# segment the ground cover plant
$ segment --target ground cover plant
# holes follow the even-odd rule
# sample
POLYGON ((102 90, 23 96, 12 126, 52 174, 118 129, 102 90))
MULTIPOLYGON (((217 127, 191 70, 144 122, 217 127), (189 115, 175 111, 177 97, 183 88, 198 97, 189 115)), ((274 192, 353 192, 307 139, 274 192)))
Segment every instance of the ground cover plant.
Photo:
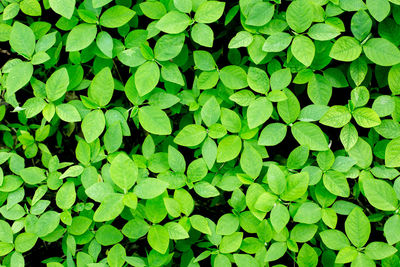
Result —
POLYGON ((400 217, 399 213, 400 183, 400 0, 242 0, 238 1, 184 0, 137 1, 125 0, 0 0, 0 265, 5 266, 89 266, 213 266, 217 267, 288 266, 312 267, 317 266, 400 266, 400 217))

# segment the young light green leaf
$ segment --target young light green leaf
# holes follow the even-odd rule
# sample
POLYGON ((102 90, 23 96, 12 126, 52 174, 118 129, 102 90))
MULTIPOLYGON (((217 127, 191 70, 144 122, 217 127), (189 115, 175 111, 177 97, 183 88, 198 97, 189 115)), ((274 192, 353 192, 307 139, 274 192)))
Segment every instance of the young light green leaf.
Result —
POLYGON ((104 67, 100 72, 96 74, 89 87, 88 92, 88 96, 94 101, 101 107, 103 107, 107 105, 110 101, 112 97, 114 89, 114 81, 112 76, 111 71, 108 67, 104 67))
POLYGON ((313 20, 313 15, 314 9, 311 3, 305 0, 296 0, 291 3, 288 7, 286 13, 286 20, 288 24, 291 29, 298 33, 301 33, 308 29, 311 25, 313 20))
POLYGON ((148 61, 142 65, 136 70, 135 75, 135 83, 139 96, 143 96, 149 93, 155 88, 159 81, 160 77, 160 70, 156 62, 148 61))
POLYGON ((273 110, 273 106, 271 102, 265 97, 260 97, 252 102, 249 106, 247 110, 247 117, 248 125, 250 129, 256 128, 264 123, 269 119, 271 115, 273 110))
POLYGON ((62 97, 66 93, 68 86, 70 82, 69 76, 66 68, 60 68, 53 73, 47 81, 46 83, 45 90, 46 88, 47 98, 51 101, 55 101, 62 97))
POLYGON ((356 60, 360 55, 362 51, 362 49, 359 43, 355 38, 348 36, 343 36, 338 39, 334 44, 329 54, 330 57, 337 60, 342 61, 348 62, 356 60))
POLYGON ((82 50, 86 48, 95 40, 97 32, 97 28, 96 25, 84 23, 83 23, 74 27, 69 33, 67 37, 66 46, 65 48, 67 52, 71 52, 78 51, 82 50))
POLYGON ((86 141, 86 142, 91 143, 97 139, 102 133, 104 131, 105 125, 105 118, 103 112, 100 110, 93 110, 84 117, 81 126, 84 137, 86 141))
POLYGON ((189 25, 191 21, 189 16, 184 13, 177 11, 172 10, 166 14, 157 22, 156 27, 160 30, 166 33, 173 34, 177 34, 183 32, 189 25))
POLYGON ((186 126, 178 133, 178 135, 174 138, 174 142, 179 145, 184 146, 194 146, 198 145, 203 141, 207 134, 205 129, 201 125, 191 124, 186 126))
POLYGON ((310 150, 323 151, 328 150, 328 143, 321 129, 317 125, 307 122, 297 122, 292 126, 291 130, 294 137, 299 143, 301 145, 307 146, 310 150))
POLYGON ((16 21, 13 26, 9 36, 9 41, 11 48, 17 52, 19 54, 27 58, 31 58, 35 50, 35 37, 34 33, 31 28, 17 21, 16 21))
POLYGON ((60 118, 62 120, 68 122, 77 122, 81 121, 81 117, 76 107, 70 104, 61 104, 57 106, 56 107, 56 113, 60 118))
POLYGON ((133 17, 136 13, 136 12, 129 8, 121 5, 116 5, 109 8, 101 15, 100 20, 100 25, 101 25, 108 28, 117 28, 122 26, 128 23, 133 17))
POLYGON ((121 153, 115 157, 111 163, 110 169, 110 173, 112 181, 118 186, 126 192, 134 185, 137 179, 138 175, 138 169, 136 165, 128 155, 121 153))
POLYGON ((139 121, 142 127, 147 131, 153 134, 162 135, 167 135, 171 134, 172 130, 170 121, 168 117, 165 112, 158 108, 150 106, 144 106, 139 109, 139 121))
POLYGON ((363 47, 364 52, 367 58, 378 65, 385 66, 392 66, 400 63, 400 51, 398 47, 386 39, 382 38, 371 38, 363 47))
POLYGON ((197 9, 194 18, 197 22, 202 23, 211 23, 216 21, 222 16, 225 6, 225 2, 213 1, 204 1, 197 9))
POLYGON ((291 46, 291 50, 293 54, 294 57, 304 65, 306 66, 310 66, 314 58, 315 52, 315 48, 314 44, 311 39, 305 36, 299 35, 294 38, 291 46))
POLYGON ((371 230, 371 226, 368 218, 363 212, 361 208, 355 207, 348 216, 345 222, 345 231, 347 236, 350 240, 354 246, 358 248, 363 247, 367 242, 370 236, 371 230))
POLYGON ((52 10, 56 13, 68 19, 71 19, 74 12, 76 1, 74 0, 49 0, 49 4, 52 10))
POLYGON ((216 161, 219 163, 226 162, 234 159, 238 156, 240 152, 242 147, 242 143, 240 138, 238 136, 234 135, 230 135, 223 138, 218 145, 217 152, 217 156, 216 161))

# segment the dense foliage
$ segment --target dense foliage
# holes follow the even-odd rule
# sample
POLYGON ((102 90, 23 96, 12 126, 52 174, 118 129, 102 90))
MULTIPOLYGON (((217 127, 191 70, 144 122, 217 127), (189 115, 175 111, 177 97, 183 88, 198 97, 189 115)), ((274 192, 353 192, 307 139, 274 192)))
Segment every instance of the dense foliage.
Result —
POLYGON ((249 0, 231 1, 195 0, 83 0, 0 0, 1 92, 0 121, 0 264, 7 266, 112 266, 210 266, 220 267, 287 266, 314 267, 318 265, 338 267, 351 262, 351 267, 400 266, 400 177, 400 36, 400 0, 249 0))

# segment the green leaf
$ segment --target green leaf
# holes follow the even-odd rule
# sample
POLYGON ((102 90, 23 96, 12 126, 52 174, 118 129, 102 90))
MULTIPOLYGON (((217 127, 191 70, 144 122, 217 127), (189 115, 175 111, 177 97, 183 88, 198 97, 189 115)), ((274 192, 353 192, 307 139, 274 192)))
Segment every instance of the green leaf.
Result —
POLYGON ((34 226, 32 225, 34 233, 39 237, 43 237, 49 234, 55 230, 59 224, 60 222, 60 214, 54 211, 47 211, 41 215, 37 221, 36 219, 34 226))
POLYGON ((317 74, 315 75, 314 75, 312 79, 308 82, 307 93, 310 99, 314 104, 323 105, 328 105, 332 95, 332 87, 330 83, 324 76, 317 74))
POLYGON ((339 172, 330 170, 326 172, 323 176, 323 181, 324 185, 329 192, 335 195, 344 197, 348 197, 350 194, 350 189, 345 175, 339 172))
POLYGON ((140 8, 144 14, 146 16, 151 19, 156 20, 154 19, 159 19, 166 14, 166 9, 163 3, 158 1, 147 1, 139 4, 140 8))
POLYGON ((400 225, 400 216, 397 214, 396 214, 387 219, 387 220, 384 225, 384 235, 386 238, 387 242, 391 245, 392 245, 399 242, 400 240, 400 233, 398 229, 399 229, 400 225))
POLYGON ((56 13, 68 19, 71 19, 74 12, 76 1, 74 0, 49 0, 49 3, 52 10, 56 13))
POLYGON ((353 112, 353 116, 358 125, 364 128, 371 128, 380 125, 381 121, 378 114, 372 109, 370 108, 364 107, 360 107, 362 108, 358 108, 353 112))
POLYGON ((200 50, 197 50, 193 52, 193 59, 196 66, 201 70, 207 71, 212 70, 214 70, 216 65, 215 62, 214 58, 212 56, 209 52, 200 50))
POLYGON ((0 242, 11 243, 13 243, 13 234, 11 226, 5 221, 4 220, 0 220, 0 230, 1 228, 0 235, 0 242))
POLYGON ((86 48, 95 40, 97 32, 97 28, 96 25, 84 23, 83 23, 74 27, 69 33, 67 37, 66 46, 65 48, 67 52, 71 52, 78 51, 82 50, 86 48))
POLYGON ((217 223, 216 229, 216 233, 222 235, 230 235, 234 233, 238 229, 239 225, 239 218, 233 214, 229 213, 222 215, 219 219, 217 223))
POLYGON ((271 223, 274 229, 277 233, 279 233, 285 228, 288 223, 290 219, 290 215, 288 209, 283 205, 279 203, 272 208, 270 216, 271 223))
POLYGON ((109 28, 117 28, 122 26, 126 24, 133 18, 136 13, 136 12, 129 8, 121 5, 116 5, 109 8, 101 15, 100 20, 100 25, 109 28))
POLYGON ((292 75, 290 70, 289 68, 285 68, 276 71, 272 73, 270 80, 271 88, 273 90, 280 90, 286 88, 290 83, 292 79, 292 75))
POLYGON ((237 266, 240 267, 252 266, 256 266, 258 263, 256 259, 250 255, 246 254, 233 254, 233 257, 237 266))
POLYGON ((393 94, 397 95, 400 94, 400 64, 398 64, 392 67, 391 68, 388 75, 388 83, 389 87, 393 94))
POLYGON ((387 144, 385 152, 385 166, 388 167, 400 167, 400 137, 399 137, 392 140, 387 144))
POLYGON ((201 23, 197 23, 192 27, 191 32, 191 36, 193 40, 193 41, 202 46, 208 47, 212 47, 213 46, 214 38, 214 33, 211 27, 205 24, 201 23))
POLYGON ((373 159, 372 156, 372 150, 370 145, 363 139, 359 137, 358 136, 357 142, 348 150, 349 156, 356 160, 358 166, 362 168, 368 168, 371 164, 373 159))
MULTIPOLYGON (((161 75, 163 79, 169 82, 177 84, 183 86, 185 85, 185 81, 184 80, 181 72, 176 64, 168 62, 164 62, 161 69, 161 75)), ((179 102, 179 97, 178 100, 179 102)))
POLYGON ((312 202, 306 202, 302 204, 301 205, 297 211, 293 219, 296 222, 309 224, 313 224, 318 222, 321 218, 321 208, 316 203, 312 202))
POLYGON ((248 125, 250 129, 256 128, 264 123, 269 119, 271 115, 273 110, 273 106, 271 102, 265 97, 260 97, 252 102, 249 106, 247 110, 247 117, 248 125))
POLYGON ((190 0, 174 0, 174 6, 180 11, 186 13, 190 13, 192 9, 192 1, 190 0))
POLYGON ((104 6, 112 1, 113 0, 92 0, 92 4, 94 8, 98 8, 104 6))
POLYGON ((142 127, 147 131, 153 134, 160 135, 168 135, 172 132, 170 120, 169 119, 165 112, 155 107, 149 106, 144 106, 139 109, 139 121, 142 127))
POLYGON ((266 260, 269 261, 273 261, 277 260, 283 256, 287 250, 287 246, 286 242, 281 242, 277 241, 279 242, 273 242, 269 247, 266 254, 265 255, 266 260))
POLYGON ((367 242, 369 238, 371 231, 371 226, 367 216, 363 212, 360 207, 355 207, 348 216, 345 222, 345 231, 348 238, 349 238, 353 245, 359 248, 363 247, 367 242))
POLYGON ((89 87, 88 92, 88 96, 101 107, 103 107, 107 105, 110 101, 113 95, 114 87, 114 81, 112 76, 111 71, 108 67, 106 67, 96 74, 89 87))
POLYGON ((91 143, 97 139, 103 132, 105 127, 105 118, 103 112, 100 110, 93 110, 84 117, 81 126, 84 137, 86 141, 86 142, 91 143))
POLYGON ((286 180, 285 175, 281 169, 276 165, 270 165, 268 169, 267 176, 268 185, 274 193, 279 195, 283 193, 286 187, 286 180))
POLYGON ((240 138, 238 136, 234 135, 230 135, 223 138, 218 145, 217 152, 217 156, 216 161, 219 163, 226 162, 234 159, 238 156, 240 152, 242 147, 242 143, 240 138))
POLYGON ((392 66, 400 63, 400 51, 398 47, 389 41, 383 38, 371 38, 363 47, 363 49, 365 54, 369 60, 378 65, 385 66, 392 66))
POLYGON ((352 246, 348 246, 341 249, 338 253, 334 262, 339 264, 342 263, 348 263, 352 262, 357 258, 358 254, 357 250, 353 247, 352 246))
POLYGON ((37 167, 29 167, 20 171, 20 173, 19 173, 24 182, 31 185, 38 184, 45 180, 46 178, 44 171, 44 170, 37 167))
POLYGON ((289 175, 287 178, 287 185, 285 190, 281 195, 281 199, 285 200, 286 201, 293 201, 299 198, 304 195, 307 190, 309 181, 309 177, 308 173, 304 172, 300 173, 298 173, 289 175))
POLYGON ((354 14, 351 20, 351 31, 356 38, 360 41, 362 41, 367 37, 371 30, 372 26, 372 21, 368 13, 363 10, 360 10, 354 14))
POLYGON ((362 184, 366 198, 367 198, 371 205, 378 209, 386 211, 393 211, 397 209, 398 203, 394 189, 386 182, 381 180, 375 179, 365 179, 362 184))
POLYGON ((342 249, 350 246, 350 243, 348 239, 344 233, 338 230, 331 229, 333 230, 326 230, 319 233, 320 236, 323 242, 329 249, 336 250, 340 250, 342 249))
POLYGON ((225 3, 224 2, 214 1, 204 1, 197 9, 194 17, 195 21, 199 22, 200 23, 211 23, 217 21, 222 15, 225 7, 225 3))
POLYGON ((98 222, 103 222, 112 220, 119 216, 124 208, 123 198, 123 194, 111 193, 106 195, 100 205, 96 210, 93 217, 93 221, 98 222))
POLYGON ((274 14, 274 7, 275 6, 270 3, 266 2, 258 2, 251 6, 245 22, 247 25, 254 26, 262 26, 268 23, 272 18, 274 14))
POLYGON ((140 181, 139 181, 134 190, 135 193, 139 198, 144 199, 152 199, 162 194, 166 189, 168 185, 167 183, 158 179, 151 178, 147 178, 140 181))
POLYGON ((286 20, 288 24, 291 29, 298 33, 301 33, 308 29, 311 25, 313 21, 314 15, 313 16, 314 9, 311 3, 305 0, 296 0, 291 3, 288 7, 286 11, 286 20))
POLYGON ((110 173, 112 181, 118 186, 126 192, 134 185, 137 179, 138 175, 138 169, 134 162, 133 162, 131 158, 124 153, 120 153, 112 160, 110 168, 110 173))
POLYGON ((387 243, 381 242, 370 242, 365 248, 365 254, 370 258, 374 260, 381 260, 389 257, 396 253, 398 250, 392 246, 388 245, 387 243))
POLYGON ((17 21, 16 21, 13 26, 9 37, 9 42, 12 49, 19 54, 27 58, 31 58, 35 50, 35 37, 34 33, 31 28, 17 21))
POLYGON ((329 54, 330 57, 339 61, 351 62, 352 61, 356 60, 360 55, 362 51, 362 49, 359 43, 355 38, 348 36, 343 36, 338 39, 334 44, 329 54))
POLYGON ((318 255, 314 248, 313 248, 309 245, 305 243, 300 250, 297 258, 297 262, 299 266, 300 267, 316 267, 318 264, 318 255))
POLYGON ((265 71, 255 67, 249 67, 248 71, 247 80, 249 87, 254 91, 260 93, 266 93, 269 89, 269 79, 265 71))
POLYGON ((157 22, 156 27, 160 30, 166 33, 173 34, 177 34, 183 32, 189 25, 191 21, 189 16, 184 13, 177 11, 172 10, 166 14, 157 22))
POLYGON ((63 184, 59 190, 57 191, 56 198, 56 202, 57 206, 61 209, 66 210, 72 207, 75 202, 76 198, 75 184, 71 181, 67 181, 67 182, 63 184))
POLYGON ((320 123, 324 125, 336 128, 341 128, 345 126, 346 124, 350 122, 352 116, 347 107, 338 105, 335 105, 330 107, 326 113, 324 114, 320 120, 320 123))
POLYGON ((271 35, 267 38, 262 48, 263 51, 268 52, 279 52, 287 48, 290 44, 293 38, 290 34, 283 32, 279 32, 271 35))
MULTIPOLYGON (((358 86, 363 82, 366 76, 368 71, 368 67, 364 59, 363 58, 359 58, 351 63, 350 66, 350 75, 355 84, 358 86)), ((353 92, 355 89, 351 91, 353 92)))
POLYGON ((207 218, 204 217, 200 215, 194 215, 190 217, 190 223, 193 228, 198 231, 205 234, 210 235, 211 235, 211 230, 208 223, 207 218))
POLYGON ((317 225, 297 224, 293 227, 293 228, 290 233, 290 239, 296 242, 303 243, 308 241, 312 239, 316 233, 318 228, 318 226, 317 225))
POLYGON ((321 129, 317 125, 307 122, 297 122, 292 126, 291 131, 294 137, 299 143, 301 145, 309 147, 310 150, 320 151, 324 151, 328 149, 328 143, 321 129))
POLYGON ((210 183, 203 181, 199 182, 198 182, 194 185, 194 189, 196 193, 200 196, 204 198, 208 198, 215 197, 219 195, 220 195, 219 191, 212 185, 210 183))
POLYGON ((178 223, 171 222, 167 223, 163 226, 168 230, 169 236, 169 238, 173 240, 180 240, 184 239, 189 238, 189 233, 188 235, 187 231, 184 229, 185 228, 178 223))
POLYGON ((240 89, 244 88, 248 86, 247 79, 247 75, 246 73, 241 67, 233 65, 232 65, 224 67, 220 71, 220 78, 224 85, 229 88, 232 89, 240 89))
MULTIPOLYGON (((98 33, 96 39, 96 44, 100 51, 104 53, 107 57, 112 58, 113 56, 113 40, 110 34, 104 31, 102 31, 98 33)), ((122 59, 126 59, 122 56, 121 57, 122 59)), ((124 55, 126 54, 121 54, 124 55)))
POLYGON ((239 31, 231 40, 228 45, 229 50, 230 49, 233 49, 243 47, 248 47, 253 41, 253 35, 250 33, 246 31, 239 31))
POLYGON ((314 44, 311 39, 305 36, 299 35, 297 35, 293 40, 293 42, 291 46, 291 53, 292 51, 294 57, 304 65, 306 66, 310 66, 314 58, 315 52, 315 48, 314 44))
POLYGON ((15 18, 18 14, 20 10, 20 6, 19 3, 15 2, 16 3, 11 3, 7 5, 4 9, 3 14, 3 20, 7 20, 15 18))
POLYGON ((196 146, 200 144, 204 139, 207 135, 205 128, 200 125, 192 124, 185 126, 178 134, 174 139, 174 142, 179 145, 184 146, 190 147, 191 146, 196 146))
POLYGON ((312 39, 320 41, 327 41, 333 39, 339 35, 340 35, 340 32, 338 28, 330 24, 324 23, 317 23, 312 26, 307 33, 312 39))
POLYGON ((115 227, 111 225, 102 225, 96 232, 95 237, 96 241, 100 244, 104 246, 108 246, 116 244, 122 240, 123 236, 119 230, 115 227))
POLYGON ((232 234, 224 236, 221 241, 219 248, 219 251, 222 253, 232 253, 238 250, 239 249, 243 239, 243 233, 241 232, 236 232, 232 234))
POLYGON ((184 156, 175 148, 171 146, 168 146, 168 162, 171 169, 176 172, 180 172, 182 173, 184 172, 186 168, 186 164, 184 156))
POLYGON ((159 81, 160 77, 160 70, 156 62, 150 61, 148 61, 142 65, 136 70, 135 75, 135 83, 139 96, 143 96, 149 93, 155 88, 159 81))
POLYGON ((366 0, 366 5, 371 15, 379 22, 383 21, 389 14, 390 12, 390 4, 388 0, 366 0))
POLYGON ((286 135, 287 131, 287 126, 281 123, 269 123, 261 132, 258 140, 258 144, 264 146, 274 146, 282 142, 284 139, 286 135))
POLYGON ((57 100, 62 97, 66 93, 68 86, 70 82, 67 70, 66 68, 60 68, 53 73, 47 81, 46 84, 46 90, 47 96, 50 101, 54 101, 57 100))
POLYGON ((5 85, 7 89, 7 93, 11 95, 13 94, 22 88, 31 80, 33 72, 33 65, 29 62, 22 62, 12 67, 7 77, 7 79, 5 85))
POLYGON ((245 142, 244 144, 244 148, 241 154, 240 163, 240 165, 243 171, 252 178, 255 179, 258 177, 262 169, 263 163, 262 157, 261 156, 259 152, 251 145, 245 142))

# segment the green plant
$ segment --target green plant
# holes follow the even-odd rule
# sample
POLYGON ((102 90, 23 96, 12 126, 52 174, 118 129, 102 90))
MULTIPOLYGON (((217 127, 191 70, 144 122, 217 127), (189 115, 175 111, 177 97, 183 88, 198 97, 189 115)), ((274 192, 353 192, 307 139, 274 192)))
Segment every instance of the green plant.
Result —
POLYGON ((270 0, 215 1, 211 0, 83 0, 0 0, 0 34, 2 66, 0 74, 1 105, 0 110, 0 263, 5 266, 122 266, 290 266, 312 267, 317 266, 399 266, 400 217, 399 213, 400 185, 400 6, 400 0, 270 0))

